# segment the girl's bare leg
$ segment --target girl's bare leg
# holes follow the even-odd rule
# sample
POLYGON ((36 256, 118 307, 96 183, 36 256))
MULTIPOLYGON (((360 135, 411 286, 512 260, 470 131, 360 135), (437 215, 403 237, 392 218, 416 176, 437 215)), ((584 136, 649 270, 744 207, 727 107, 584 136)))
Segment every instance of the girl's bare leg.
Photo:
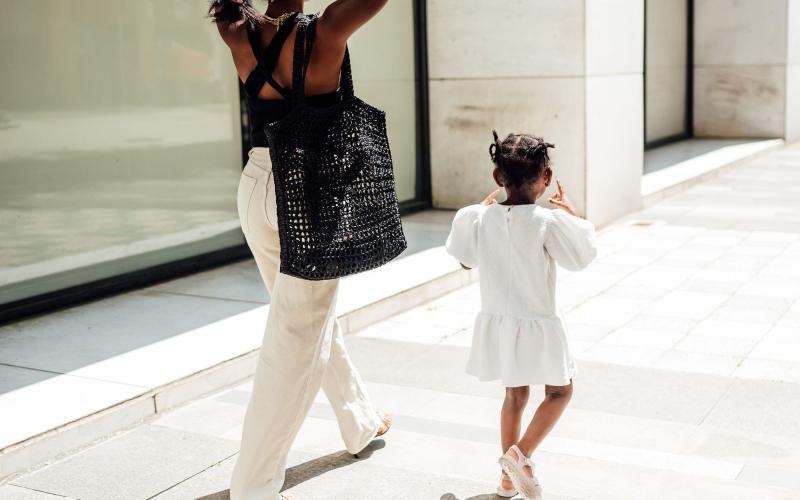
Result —
MULTIPOLYGON (((502 406, 501 415, 501 445, 502 449, 501 453, 505 453, 514 444, 518 441, 520 433, 521 423, 521 419, 525 408, 529 398, 529 387, 525 386, 521 387, 516 387, 506 388, 506 395, 502 406)), ((509 477, 503 474, 500 481, 501 488, 512 491, 513 485, 509 477)))
POLYGON ((529 398, 529 386, 513 387, 506 388, 506 395, 502 407, 500 424, 502 453, 504 453, 514 444, 519 440, 521 425, 521 420, 524 410, 529 398))
POLYGON ((544 438, 552 429, 562 414, 571 398, 573 386, 570 380, 570 384, 565 386, 545 386, 545 396, 544 400, 537 409, 532 420, 524 434, 517 444, 520 449, 525 455, 529 457, 541 443, 544 438))

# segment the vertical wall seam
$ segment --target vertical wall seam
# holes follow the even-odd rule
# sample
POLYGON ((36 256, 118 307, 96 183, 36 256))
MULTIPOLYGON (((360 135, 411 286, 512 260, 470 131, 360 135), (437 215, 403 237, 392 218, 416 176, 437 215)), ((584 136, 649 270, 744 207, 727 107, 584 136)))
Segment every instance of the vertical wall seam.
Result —
POLYGON ((590 214, 589 205, 589 170, 588 165, 589 157, 589 153, 588 149, 589 145, 588 137, 589 131, 588 125, 589 113, 589 97, 588 92, 589 78, 587 73, 588 67, 588 45, 587 22, 587 3, 589 0, 582 1, 582 19, 583 55, 583 92, 584 96, 583 109, 583 160, 583 196, 584 216, 588 219, 590 214))
POLYGON ((687 0, 687 46, 686 55, 687 59, 686 70, 686 88, 685 105, 684 134, 689 138, 694 138, 694 97, 695 79, 694 75, 695 59, 695 0, 687 0))
POLYGON ((791 29, 790 11, 789 7, 791 0, 785 0, 784 4, 785 6, 785 28, 784 32, 785 40, 784 44, 786 53, 785 52, 784 65, 784 82, 783 103, 782 105, 784 117, 783 124, 783 133, 782 135, 784 140, 788 140, 790 111, 788 107, 789 103, 788 95, 789 93, 790 55, 790 27, 791 29))
POLYGON ((642 133, 643 152, 646 148, 647 136, 647 110, 646 91, 647 87, 646 83, 647 73, 647 0, 642 0, 642 11, 643 15, 642 20, 642 45, 643 49, 642 56, 642 133))
POLYGON ((791 0, 785 0, 784 4, 785 6, 785 17, 784 15, 785 23, 785 29, 784 33, 785 41, 784 43, 786 52, 784 61, 787 66, 789 65, 790 47, 790 36, 789 32, 791 24, 790 19, 790 9, 789 7, 791 0))

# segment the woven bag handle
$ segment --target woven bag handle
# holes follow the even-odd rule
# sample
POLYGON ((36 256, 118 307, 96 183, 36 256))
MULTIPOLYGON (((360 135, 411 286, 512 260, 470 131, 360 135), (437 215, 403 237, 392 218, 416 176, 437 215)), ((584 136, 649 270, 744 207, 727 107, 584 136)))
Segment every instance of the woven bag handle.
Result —
POLYGON ((308 28, 310 23, 309 17, 301 14, 298 21, 294 48, 293 61, 292 86, 291 96, 295 105, 305 103, 305 78, 311 56, 311 50, 313 46, 315 31, 312 27, 310 37, 308 28))
MULTIPOLYGON (((298 22, 294 51, 293 68, 293 78, 292 93, 295 103, 305 104, 306 100, 305 89, 305 80, 310 63, 313 46, 316 36, 317 16, 302 16, 298 22)), ((354 88, 349 50, 346 45, 343 61, 341 67, 340 88, 344 98, 349 99, 354 98, 354 88)))
POLYGON ((346 45, 343 62, 341 68, 340 88, 345 99, 350 99, 354 97, 354 89, 351 66, 349 51, 349 49, 346 45))

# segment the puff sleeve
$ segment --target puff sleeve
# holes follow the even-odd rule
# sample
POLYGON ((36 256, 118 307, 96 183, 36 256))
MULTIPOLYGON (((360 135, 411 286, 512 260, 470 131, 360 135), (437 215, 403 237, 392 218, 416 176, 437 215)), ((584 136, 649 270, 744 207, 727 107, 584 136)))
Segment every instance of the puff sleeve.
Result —
POLYGON ((561 209, 555 209, 551 211, 552 217, 549 222, 544 245, 546 250, 556 261, 560 265, 567 270, 574 271, 580 270, 588 266, 598 253, 594 244, 595 230, 594 224, 586 220, 572 215, 561 209))
POLYGON ((479 219, 480 205, 472 205, 460 209, 456 214, 452 223, 451 230, 447 238, 445 246, 447 252, 465 266, 472 268, 478 267, 478 250, 477 231, 479 219))

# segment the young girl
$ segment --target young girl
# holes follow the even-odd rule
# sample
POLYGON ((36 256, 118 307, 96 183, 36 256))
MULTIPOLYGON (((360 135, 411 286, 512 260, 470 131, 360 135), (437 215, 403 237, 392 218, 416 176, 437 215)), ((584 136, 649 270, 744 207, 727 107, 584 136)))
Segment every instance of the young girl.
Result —
POLYGON ((555 147, 539 137, 524 134, 510 134, 501 142, 494 131, 494 142, 489 149, 494 166, 493 177, 498 186, 505 189, 507 200, 498 204, 494 199, 499 189, 487 197, 482 203, 463 208, 456 213, 446 245, 447 251, 461 262, 463 268, 479 268, 482 309, 476 318, 467 371, 482 381, 499 380, 507 388, 500 421, 502 456, 499 460, 503 470, 497 495, 511 497, 518 493, 529 499, 541 499, 542 492, 530 457, 560 417, 572 395, 572 381, 576 368, 568 347, 565 322, 555 302, 556 263, 569 270, 581 270, 595 258, 594 225, 577 216, 559 181, 557 192, 547 200, 555 209, 547 209, 535 204, 551 183, 552 176, 548 148, 555 147), (529 385, 545 384, 545 397, 520 439, 521 418, 529 396, 529 385))

